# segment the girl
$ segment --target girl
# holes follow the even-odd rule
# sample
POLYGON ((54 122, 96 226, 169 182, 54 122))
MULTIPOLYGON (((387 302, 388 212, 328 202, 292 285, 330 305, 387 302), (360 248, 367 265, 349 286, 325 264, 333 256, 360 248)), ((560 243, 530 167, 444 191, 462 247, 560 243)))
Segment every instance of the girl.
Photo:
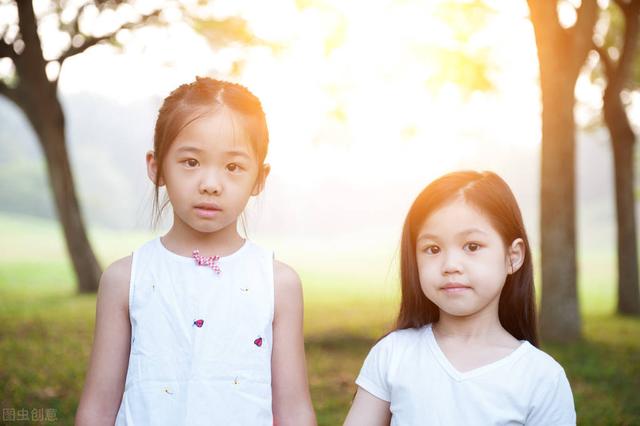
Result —
POLYGON ((238 219, 250 197, 261 192, 270 169, 264 162, 268 144, 268 131, 260 101, 245 88, 236 84, 198 77, 195 82, 180 86, 166 98, 159 112, 155 129, 154 148, 146 157, 148 174, 155 186, 156 221, 166 203, 171 202, 174 222, 167 234, 145 244, 131 255, 110 265, 102 276, 97 301, 95 338, 88 372, 76 419, 76 425, 253 425, 314 425, 315 419, 309 396, 303 345, 301 283, 294 270, 273 258, 272 253, 241 237, 237 230, 238 219), (161 186, 166 186, 168 200, 159 208, 158 193, 161 186))
POLYGON ((563 368, 548 355, 538 349, 531 253, 518 205, 507 184, 493 172, 455 172, 435 180, 420 193, 410 209, 403 228, 401 248, 402 299, 395 330, 379 341, 371 350, 356 381, 359 386, 345 425, 457 425, 574 425, 576 420, 571 391, 563 368))

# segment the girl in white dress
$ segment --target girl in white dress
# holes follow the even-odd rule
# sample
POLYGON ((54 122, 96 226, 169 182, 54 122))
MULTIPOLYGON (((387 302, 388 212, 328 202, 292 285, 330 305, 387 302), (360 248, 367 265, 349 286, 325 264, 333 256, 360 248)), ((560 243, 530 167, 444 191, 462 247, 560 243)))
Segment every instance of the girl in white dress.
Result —
POLYGON ((98 292, 95 337, 87 378, 76 416, 77 425, 289 425, 314 425, 315 419, 309 396, 304 353, 302 325, 302 293, 299 277, 290 267, 274 259, 273 253, 241 237, 237 229, 237 222, 250 197, 261 192, 270 168, 265 162, 269 134, 260 101, 243 86, 208 78, 198 78, 195 82, 180 86, 166 98, 159 112, 155 128, 154 147, 146 156, 148 174, 155 186, 155 206, 159 217, 163 206, 158 200, 158 188, 164 186, 173 211, 173 223, 168 233, 145 244, 131 255, 110 265, 103 274, 98 292))

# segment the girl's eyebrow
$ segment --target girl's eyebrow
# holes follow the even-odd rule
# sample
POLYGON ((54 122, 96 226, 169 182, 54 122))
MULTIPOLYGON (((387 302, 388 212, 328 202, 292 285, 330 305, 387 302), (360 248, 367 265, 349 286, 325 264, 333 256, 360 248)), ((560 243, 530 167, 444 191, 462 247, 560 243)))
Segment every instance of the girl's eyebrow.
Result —
POLYGON ((439 238, 435 235, 431 234, 422 234, 418 237, 417 242, 419 242, 422 240, 436 240, 439 238))
MULTIPOLYGON (((190 146, 184 146, 177 149, 176 154, 191 153, 198 154, 206 151, 198 147, 190 146)), ((250 160, 251 156, 247 152, 239 150, 232 150, 224 152, 227 157, 242 157, 250 160)))
POLYGON ((487 235, 487 233, 483 231, 478 228, 469 228, 469 229, 459 232, 458 235, 461 236, 470 234, 475 233, 479 233, 487 235))
MULTIPOLYGON (((480 233, 486 235, 488 234, 478 228, 470 228, 465 230, 464 230, 456 234, 456 236, 464 236, 475 233, 480 233)), ((422 240, 438 240, 438 236, 437 235, 425 233, 426 234, 422 234, 418 237, 417 242, 421 241, 422 240)))
POLYGON ((236 150, 232 150, 230 151, 226 151, 225 154, 230 157, 243 157, 247 159, 251 159, 251 156, 245 151, 236 150))
POLYGON ((185 146, 178 148, 176 151, 176 153, 186 153, 188 152, 199 153, 203 152, 203 150, 199 148, 191 146, 185 146))

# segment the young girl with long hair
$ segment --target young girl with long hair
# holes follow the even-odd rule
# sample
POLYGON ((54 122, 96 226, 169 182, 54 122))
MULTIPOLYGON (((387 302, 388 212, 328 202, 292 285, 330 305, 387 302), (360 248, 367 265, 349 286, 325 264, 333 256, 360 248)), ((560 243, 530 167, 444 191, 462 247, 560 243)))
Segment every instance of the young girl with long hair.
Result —
POLYGON ((346 421, 345 426, 406 425, 575 425, 576 419, 571 390, 563 368, 548 355, 538 348, 532 262, 530 247, 516 199, 505 182, 493 172, 455 172, 436 179, 419 194, 409 210, 402 233, 401 252, 401 303, 395 330, 384 337, 371 349, 356 381, 358 389, 346 421))

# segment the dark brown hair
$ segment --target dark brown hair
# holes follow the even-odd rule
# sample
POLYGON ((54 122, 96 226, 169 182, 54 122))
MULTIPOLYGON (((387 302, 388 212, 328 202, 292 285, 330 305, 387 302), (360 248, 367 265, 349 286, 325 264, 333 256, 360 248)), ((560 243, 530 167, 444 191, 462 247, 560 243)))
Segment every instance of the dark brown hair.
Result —
POLYGON ((531 251, 519 207, 514 196, 506 182, 493 172, 460 171, 445 175, 432 182, 417 196, 408 213, 403 228, 401 244, 401 304, 395 329, 418 328, 430 323, 438 322, 440 309, 424 295, 420 284, 416 254, 416 235, 427 218, 447 202, 460 197, 481 211, 488 218, 507 247, 519 237, 524 241, 525 249, 524 263, 515 273, 508 275, 499 300, 499 319, 503 327, 517 339, 527 341, 538 347, 535 300, 531 251))
MULTIPOLYGON (((250 144, 259 165, 262 165, 267 154, 269 138, 265 115, 259 99, 244 86, 237 84, 205 77, 197 77, 194 82, 182 85, 173 91, 164 100, 157 117, 154 135, 154 154, 157 167, 154 196, 154 221, 156 223, 169 200, 159 204, 159 183, 162 178, 162 168, 167 153, 171 145, 182 129, 195 120, 203 116, 214 112, 223 107, 227 107, 237 114, 249 139, 250 144)), ((257 181, 262 181, 264 171, 261 167, 257 181)))

